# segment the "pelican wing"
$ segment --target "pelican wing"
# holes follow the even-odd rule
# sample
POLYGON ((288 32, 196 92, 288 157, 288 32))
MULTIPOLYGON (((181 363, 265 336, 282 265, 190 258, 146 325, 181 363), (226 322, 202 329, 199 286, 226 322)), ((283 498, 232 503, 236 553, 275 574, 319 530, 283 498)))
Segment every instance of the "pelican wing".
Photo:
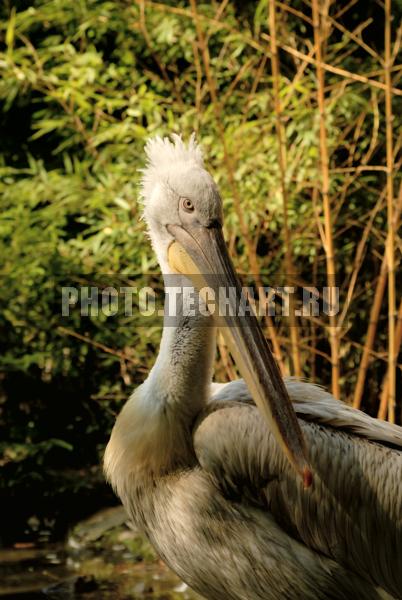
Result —
POLYGON ((298 382, 291 382, 287 389, 295 404, 306 441, 314 474, 314 482, 311 488, 305 489, 285 458, 255 406, 250 403, 244 390, 239 403, 235 394, 229 394, 229 385, 219 390, 196 425, 194 432, 194 447, 201 466, 228 498, 245 502, 271 514, 284 531, 310 549, 333 560, 396 597, 400 597, 402 588, 402 451, 385 445, 401 446, 401 428, 385 425, 343 405, 318 388, 298 382), (323 398, 315 401, 311 396, 319 391, 323 398), (303 385, 306 393, 303 401, 303 385))
MULTIPOLYGON (((402 427, 374 418, 336 399, 321 386, 305 382, 295 378, 285 378, 285 385, 297 415, 306 420, 326 425, 355 434, 361 437, 395 447, 402 448, 402 427)), ((250 404, 254 404, 252 397, 244 381, 240 379, 227 383, 211 383, 211 398, 213 402, 221 402, 234 401, 250 404)))

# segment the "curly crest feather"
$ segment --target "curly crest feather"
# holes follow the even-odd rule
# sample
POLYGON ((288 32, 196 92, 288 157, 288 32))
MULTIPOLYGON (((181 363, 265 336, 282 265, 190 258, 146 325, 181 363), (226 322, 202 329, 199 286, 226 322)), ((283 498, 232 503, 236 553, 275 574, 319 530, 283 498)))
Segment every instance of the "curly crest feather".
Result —
POLYGON ((180 165, 181 168, 185 163, 203 168, 204 164, 202 150, 196 139, 195 133, 193 133, 190 138, 187 144, 182 140, 182 135, 172 134, 170 138, 157 136, 148 140, 145 146, 147 161, 146 167, 142 169, 141 194, 143 200, 149 198, 153 188, 158 181, 166 175, 167 171, 180 165))

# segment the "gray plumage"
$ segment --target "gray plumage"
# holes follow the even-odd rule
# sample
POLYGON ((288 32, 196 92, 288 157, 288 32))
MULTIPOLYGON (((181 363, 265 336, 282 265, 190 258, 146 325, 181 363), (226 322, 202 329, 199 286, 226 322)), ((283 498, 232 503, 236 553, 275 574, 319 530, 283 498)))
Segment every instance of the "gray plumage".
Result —
MULTIPOLYGON (((226 384, 211 384, 216 332, 208 316, 186 317, 183 303, 175 327, 165 327, 157 360, 148 378, 134 393, 118 417, 105 454, 105 472, 136 525, 143 530, 161 557, 183 580, 209 600, 289 600, 402 598, 402 428, 376 420, 337 401, 320 387, 292 379, 284 382, 305 438, 308 458, 314 477, 312 486, 305 488, 299 475, 286 457, 275 432, 262 416, 242 380, 226 384)), ((199 150, 193 141, 187 151, 180 139, 174 143, 157 141, 148 153, 163 164, 163 172, 169 175, 168 192, 162 182, 152 183, 158 172, 156 161, 145 175, 144 182, 151 206, 145 207, 153 243, 165 272, 170 268, 167 249, 172 242, 165 230, 163 241, 158 236, 162 221, 170 223, 166 213, 154 227, 152 219, 157 219, 157 208, 176 185, 169 169, 169 160, 178 159, 174 172, 179 174, 195 164, 201 170, 199 150)), ((220 201, 212 195, 208 202, 220 201)))
POLYGON ((189 456, 187 465, 157 478, 144 478, 122 495, 122 500, 136 523, 142 528, 160 556, 189 585, 210 600, 299 599, 401 598, 402 585, 402 491, 402 453, 396 448, 402 446, 402 429, 377 421, 336 401, 328 393, 321 405, 313 399, 323 391, 318 387, 296 381, 287 381, 287 387, 296 409, 303 417, 302 424, 314 472, 313 489, 304 489, 283 455, 252 402, 243 383, 239 381, 228 385, 213 398, 198 418, 193 431, 193 440, 196 459, 189 456), (348 433, 342 429, 349 412, 352 418, 347 423, 348 433), (366 434, 378 441, 369 441, 366 434), (383 432, 386 444, 381 442, 383 432))

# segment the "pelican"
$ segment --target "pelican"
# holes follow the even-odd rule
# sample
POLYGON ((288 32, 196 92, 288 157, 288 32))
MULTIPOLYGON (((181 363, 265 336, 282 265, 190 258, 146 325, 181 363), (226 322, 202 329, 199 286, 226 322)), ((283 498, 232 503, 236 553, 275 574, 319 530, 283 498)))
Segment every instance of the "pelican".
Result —
MULTIPOLYGON (((135 390, 117 418, 104 457, 104 471, 137 527, 143 531, 159 555, 189 586, 209 600, 306 599, 356 599, 402 598, 402 427, 381 422, 334 399, 320 387, 291 378, 283 380, 253 314, 217 317, 204 310, 189 318, 187 294, 182 293, 174 325, 166 315, 159 353, 146 381, 135 390), (244 379, 224 384, 212 383, 216 325, 220 327, 244 379)), ((194 137, 186 145, 180 137, 150 139, 146 144, 147 165, 143 172, 142 189, 144 219, 166 283, 173 274, 193 283, 200 296, 200 305, 208 305, 204 285, 217 292, 222 285, 236 290, 230 302, 235 303, 241 290, 222 235, 222 204, 216 184, 204 167, 202 152, 194 137)))

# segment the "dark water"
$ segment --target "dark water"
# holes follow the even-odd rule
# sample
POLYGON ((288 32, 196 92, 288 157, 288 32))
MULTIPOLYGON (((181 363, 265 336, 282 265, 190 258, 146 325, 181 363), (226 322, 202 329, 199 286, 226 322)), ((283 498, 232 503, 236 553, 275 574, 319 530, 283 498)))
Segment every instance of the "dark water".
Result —
POLYGON ((75 561, 68 556, 63 547, 55 546, 49 548, 35 549, 13 549, 0 551, 0 599, 54 599, 67 600, 75 598, 88 599, 131 599, 142 598, 174 600, 194 600, 198 597, 160 562, 137 562, 127 553, 122 553, 118 559, 118 552, 113 553, 109 561, 105 556, 88 558, 81 562, 75 561))
POLYGON ((21 544, 22 548, 0 549, 0 600, 9 599, 43 599, 68 600, 73 599, 92 600, 99 599, 130 600, 142 598, 165 600, 200 600, 200 597, 193 592, 184 584, 156 557, 152 549, 143 537, 132 531, 117 508, 115 512, 108 510, 77 526, 65 543, 39 545, 21 544))

